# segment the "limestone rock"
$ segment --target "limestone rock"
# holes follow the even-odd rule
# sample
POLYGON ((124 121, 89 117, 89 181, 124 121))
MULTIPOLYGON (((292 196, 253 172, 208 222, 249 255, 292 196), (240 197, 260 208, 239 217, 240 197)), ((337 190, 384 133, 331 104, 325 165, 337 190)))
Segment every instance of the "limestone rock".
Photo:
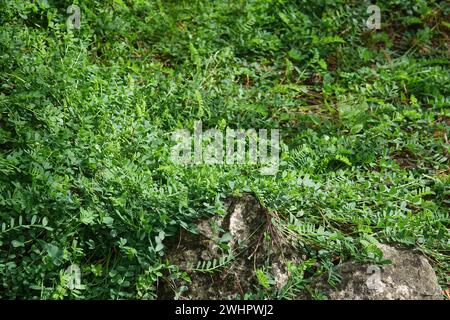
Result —
MULTIPOLYGON (((284 237, 279 236, 268 212, 253 196, 247 195, 240 198, 232 198, 227 201, 227 215, 200 220, 197 224, 197 235, 184 230, 180 231, 179 236, 174 238, 172 243, 167 243, 167 259, 190 277, 190 281, 180 280, 178 276, 171 280, 168 276, 158 286, 158 299, 243 299, 246 293, 254 291, 257 282, 255 269, 263 269, 275 282, 275 286, 280 289, 288 282, 290 275, 286 267, 288 261, 298 264, 305 259, 284 237), (176 292, 180 287, 185 290, 176 292)), ((392 263, 377 266, 358 263, 354 261, 346 262, 337 267, 342 279, 336 287, 330 287, 324 276, 315 280, 311 286, 312 291, 323 293, 330 299, 340 300, 344 299, 353 300, 442 299, 441 291, 435 273, 425 257, 410 250, 402 250, 386 245, 380 244, 384 259, 393 261, 392 263)), ((312 297, 301 294, 297 299, 307 299, 312 297)))
POLYGON ((342 280, 336 288, 332 288, 323 278, 312 287, 322 292, 330 299, 337 300, 423 300, 442 299, 441 291, 435 273, 426 258, 421 255, 408 250, 401 250, 380 243, 379 248, 382 250, 384 259, 391 260, 393 263, 379 266, 371 265, 362 265, 355 262, 348 262, 344 263, 338 267, 338 271, 342 277, 342 280))
POLYGON ((292 247, 285 243, 281 245, 281 240, 275 242, 277 235, 274 227, 270 224, 268 212, 253 196, 247 195, 241 198, 235 198, 227 200, 228 212, 224 217, 216 216, 208 219, 202 220, 197 223, 198 234, 193 234, 182 230, 174 243, 168 245, 169 249, 167 256, 169 261, 178 266, 183 271, 187 272, 191 280, 190 282, 169 284, 165 283, 160 286, 158 296, 162 299, 174 299, 174 292, 170 288, 184 286, 188 289, 179 295, 178 299, 213 299, 244 298, 245 293, 251 291, 257 283, 254 269, 263 268, 271 273, 276 283, 275 285, 280 288, 286 284, 288 277, 288 273, 285 262, 296 260, 292 247), (264 240, 264 233, 270 234, 271 241, 264 240), (214 264, 220 266, 213 269, 214 264))

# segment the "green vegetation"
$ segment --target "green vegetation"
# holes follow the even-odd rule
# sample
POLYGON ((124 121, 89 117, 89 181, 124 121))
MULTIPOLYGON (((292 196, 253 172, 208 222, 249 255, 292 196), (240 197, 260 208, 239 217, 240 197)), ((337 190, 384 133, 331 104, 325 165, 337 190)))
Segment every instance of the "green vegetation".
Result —
POLYGON ((333 272, 335 264, 352 259, 364 261, 379 258, 376 241, 417 248, 431 260, 444 290, 449 284, 449 194, 450 81, 449 72, 449 5, 443 1, 406 0, 376 1, 381 10, 381 30, 369 30, 364 23, 369 16, 364 1, 324 0, 151 1, 139 0, 73 1, 81 7, 81 29, 66 29, 68 1, 46 0, 0 0, 0 297, 4 299, 155 299, 157 284, 164 277, 189 277, 165 260, 165 241, 181 228, 193 231, 196 218, 224 213, 224 198, 251 192, 267 207, 281 233, 295 240, 300 254, 308 258, 300 265, 291 265, 293 275, 285 289, 277 291, 272 284, 270 270, 254 270, 260 285, 245 297, 290 298, 308 289, 308 281, 314 276, 327 272, 331 281, 339 281, 333 272), (170 162, 171 132, 184 127, 192 130, 195 120, 202 120, 204 128, 280 128, 283 143, 279 173, 265 177, 253 166, 179 166, 170 162), (71 264, 81 267, 82 287, 70 290, 66 270, 71 264))

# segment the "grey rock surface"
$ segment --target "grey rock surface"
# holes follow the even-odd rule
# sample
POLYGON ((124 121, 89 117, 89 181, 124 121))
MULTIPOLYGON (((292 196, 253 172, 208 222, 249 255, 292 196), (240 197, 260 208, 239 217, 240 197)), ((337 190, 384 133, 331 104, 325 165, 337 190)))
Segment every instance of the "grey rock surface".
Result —
MULTIPOLYGON (((243 299, 245 294, 254 290, 257 283, 255 271, 261 269, 270 274, 276 287, 280 289, 287 284, 290 275, 287 269, 287 262, 299 263, 306 258, 282 237, 277 235, 277 230, 270 220, 270 213, 252 196, 246 195, 240 198, 227 199, 227 214, 223 216, 216 216, 197 222, 197 235, 182 230, 172 243, 166 243, 168 250, 166 256, 170 263, 179 267, 180 271, 185 272, 189 275, 190 281, 181 280, 176 277, 171 280, 167 279, 158 286, 158 299, 243 299), (176 292, 177 288, 184 288, 184 290, 176 292)), ((425 257, 410 250, 402 250, 383 244, 379 244, 384 260, 390 260, 392 264, 374 265, 361 264, 355 261, 348 261, 336 267, 342 278, 341 282, 335 287, 330 286, 324 276, 314 280, 311 285, 312 292, 324 294, 330 299, 339 300, 391 300, 442 299, 441 291, 435 273, 425 257)), ((297 299, 308 299, 312 297, 302 293, 297 299)))
POLYGON ((272 225, 268 222, 269 214, 256 198, 248 195, 241 198, 235 198, 227 200, 228 212, 224 217, 217 216, 197 222, 198 235, 181 231, 177 242, 169 246, 167 257, 170 262, 178 266, 189 275, 191 282, 164 284, 160 288, 158 296, 163 299, 174 299, 174 292, 169 288, 184 286, 188 289, 177 297, 180 299, 214 299, 243 298, 245 294, 253 289, 257 282, 255 272, 256 268, 263 268, 272 274, 276 286, 280 288, 284 286, 288 278, 288 273, 285 262, 296 260, 292 247, 285 243, 264 240, 264 233, 269 233, 272 241, 277 236, 272 225), (227 261, 220 267, 209 271, 199 270, 198 265, 211 260, 211 267, 214 260, 220 265, 220 259, 227 261))
POLYGON ((337 288, 332 288, 323 278, 312 287, 322 292, 330 299, 337 300, 437 300, 442 299, 441 290, 437 278, 433 269, 425 257, 409 250, 400 250, 384 244, 379 244, 379 247, 383 253, 383 258, 392 261, 392 263, 378 266, 374 265, 362 265, 352 261, 344 263, 338 267, 338 272, 343 277, 337 288))

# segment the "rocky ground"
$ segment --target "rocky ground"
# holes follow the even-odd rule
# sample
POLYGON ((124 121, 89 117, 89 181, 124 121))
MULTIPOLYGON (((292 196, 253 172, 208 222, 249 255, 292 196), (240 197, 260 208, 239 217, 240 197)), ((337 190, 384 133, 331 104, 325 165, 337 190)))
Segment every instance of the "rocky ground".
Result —
MULTIPOLYGON (((224 217, 217 216, 199 221, 197 225, 198 234, 181 231, 176 241, 169 243, 168 259, 172 263, 179 266, 182 271, 186 271, 190 278, 190 282, 179 280, 171 281, 167 280, 159 286, 159 299, 218 299, 242 297, 258 283, 255 271, 264 266, 268 266, 275 282, 275 286, 280 289, 286 284, 290 276, 287 267, 287 262, 299 263, 304 256, 294 245, 279 237, 275 226, 271 223, 270 214, 254 197, 248 195, 241 198, 232 198, 227 201, 228 211, 224 217), (184 287, 186 289, 175 297, 176 288, 184 287), (271 240, 267 241, 268 235, 271 240)), ((441 290, 433 269, 425 257, 411 250, 405 250, 384 244, 378 244, 387 263, 382 265, 362 264, 355 261, 349 261, 338 265, 336 269, 341 278, 340 282, 332 287, 324 276, 311 280, 310 291, 319 292, 329 299, 373 300, 380 299, 394 300, 427 299, 442 299, 441 290)), ((307 294, 300 294, 297 299, 311 299, 307 294)))

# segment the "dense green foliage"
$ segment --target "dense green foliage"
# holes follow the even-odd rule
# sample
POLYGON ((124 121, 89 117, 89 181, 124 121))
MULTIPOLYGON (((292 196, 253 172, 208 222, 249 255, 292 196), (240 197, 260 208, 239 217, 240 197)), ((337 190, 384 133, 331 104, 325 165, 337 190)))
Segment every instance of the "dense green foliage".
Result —
POLYGON ((260 285, 246 297, 290 298, 308 288, 308 279, 327 271, 333 281, 335 264, 351 259, 368 260, 378 257, 377 241, 417 248, 430 259, 444 289, 449 281, 449 155, 450 91, 448 43, 450 7, 443 1, 405 0, 380 1, 382 30, 372 31, 365 26, 367 2, 342 0, 156 1, 135 0, 75 1, 81 8, 81 29, 68 30, 66 25, 68 1, 46 0, 0 0, 0 297, 40 299, 155 298, 156 286, 161 277, 187 277, 166 261, 164 241, 181 227, 192 231, 195 218, 223 213, 225 197, 251 191, 269 209, 281 233, 295 240, 300 253, 309 258, 302 266, 292 266, 293 276, 286 288, 278 291, 270 285, 270 270, 256 270, 260 285), (193 128, 194 121, 201 119, 208 128, 280 128, 283 142, 280 169, 275 176, 261 176, 257 168, 249 166, 177 166, 170 161, 171 133, 178 128, 193 128), (64 270, 73 263, 81 267, 83 289, 69 290, 64 270))

